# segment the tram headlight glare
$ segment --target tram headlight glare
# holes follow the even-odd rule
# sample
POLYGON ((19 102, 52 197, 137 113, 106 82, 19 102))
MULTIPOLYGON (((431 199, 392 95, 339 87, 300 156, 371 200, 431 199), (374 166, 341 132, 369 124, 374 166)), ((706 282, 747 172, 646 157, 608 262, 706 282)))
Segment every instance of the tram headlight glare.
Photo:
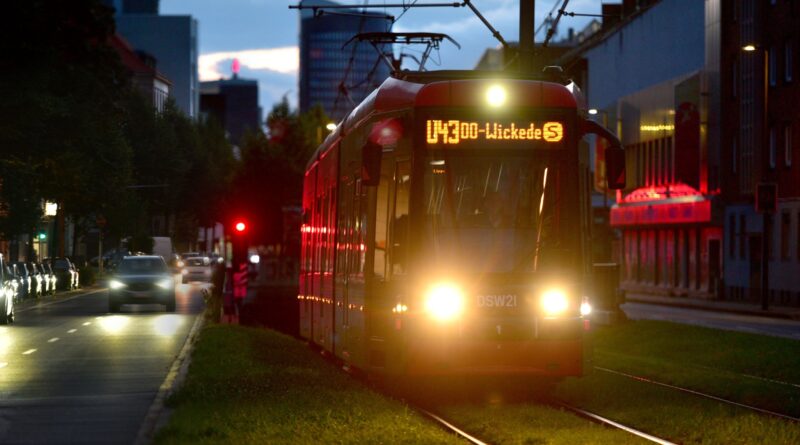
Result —
POLYGON ((557 288, 552 288, 545 291, 542 295, 541 304, 546 315, 554 316, 561 314, 567 310, 569 303, 567 295, 563 289, 557 288))
POLYGON ((118 289, 122 288, 126 286, 125 284, 117 280, 110 280, 109 283, 109 287, 112 289, 118 289))
POLYGON ((585 317, 591 314, 592 312, 592 307, 589 301, 588 302, 588 298, 584 298, 584 299, 581 304, 580 309, 580 314, 585 317))
POLYGON ((426 294, 425 303, 426 311, 434 318, 440 321, 450 321, 460 316, 464 308, 464 298, 463 293, 459 287, 450 283, 439 283, 430 287, 426 294))
POLYGON ((505 104, 507 96, 506 90, 503 86, 499 85, 492 85, 487 89, 486 94, 486 99, 488 104, 493 107, 499 107, 505 104))

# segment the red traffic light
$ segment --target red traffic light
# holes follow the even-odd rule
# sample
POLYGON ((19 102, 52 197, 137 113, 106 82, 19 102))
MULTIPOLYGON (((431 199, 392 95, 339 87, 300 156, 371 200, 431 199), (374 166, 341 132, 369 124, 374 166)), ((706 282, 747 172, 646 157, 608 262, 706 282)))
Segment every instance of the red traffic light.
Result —
POLYGON ((246 226, 245 222, 241 221, 239 221, 235 223, 234 227, 236 232, 241 233, 242 233, 246 230, 246 226))

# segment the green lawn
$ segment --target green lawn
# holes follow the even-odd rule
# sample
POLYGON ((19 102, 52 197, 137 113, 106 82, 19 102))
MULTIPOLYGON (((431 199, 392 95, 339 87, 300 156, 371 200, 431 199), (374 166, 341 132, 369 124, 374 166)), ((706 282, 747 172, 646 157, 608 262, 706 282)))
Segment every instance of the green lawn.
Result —
POLYGON ((228 325, 212 325, 204 329, 196 346, 185 384, 167 403, 175 410, 167 426, 157 433, 155 444, 183 443, 282 444, 332 443, 453 444, 462 442, 419 416, 403 404, 377 394, 326 361, 297 340, 272 331, 228 325))
MULTIPOLYGON (((613 369, 696 390, 732 400, 796 416, 800 413, 800 388, 790 385, 800 382, 800 342, 779 338, 653 321, 637 321, 598 330, 595 337, 595 361, 597 366, 613 369), (780 380, 785 383, 773 382, 764 379, 780 380)), ((579 379, 569 379, 557 387, 557 395, 584 408, 663 437, 686 443, 710 443, 743 444, 751 443, 800 444, 800 424, 771 418, 742 409, 619 376, 597 371, 592 375, 579 379)))

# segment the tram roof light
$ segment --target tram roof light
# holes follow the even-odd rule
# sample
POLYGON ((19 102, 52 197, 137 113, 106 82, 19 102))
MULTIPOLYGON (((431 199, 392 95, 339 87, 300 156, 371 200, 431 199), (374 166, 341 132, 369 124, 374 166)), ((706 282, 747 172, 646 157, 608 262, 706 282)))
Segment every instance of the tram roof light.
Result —
POLYGON ((489 105, 493 107, 499 107, 504 105, 507 98, 507 94, 506 90, 503 86, 499 85, 492 85, 487 89, 486 94, 486 99, 489 105))

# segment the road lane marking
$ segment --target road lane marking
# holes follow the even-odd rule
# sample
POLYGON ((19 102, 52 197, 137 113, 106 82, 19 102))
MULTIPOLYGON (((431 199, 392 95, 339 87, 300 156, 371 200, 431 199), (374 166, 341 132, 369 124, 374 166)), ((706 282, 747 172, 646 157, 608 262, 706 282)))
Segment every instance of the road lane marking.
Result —
POLYGON ((30 349, 22 353, 24 355, 29 355, 37 351, 37 349, 30 349))
POLYGON ((52 343, 56 342, 60 340, 60 338, 56 337, 50 339, 49 338, 48 343, 52 343))
POLYGON ((55 304, 66 302, 77 298, 94 294, 107 291, 106 287, 99 289, 58 300, 45 303, 40 303, 36 305, 29 307, 21 309, 14 309, 17 314, 49 306, 55 304))
POLYGON ((71 329, 68 331, 66 331, 70 334, 74 333, 78 330, 76 329, 71 329))
POLYGON ((83 326, 88 326, 92 324, 91 322, 85 322, 84 321, 83 326))

